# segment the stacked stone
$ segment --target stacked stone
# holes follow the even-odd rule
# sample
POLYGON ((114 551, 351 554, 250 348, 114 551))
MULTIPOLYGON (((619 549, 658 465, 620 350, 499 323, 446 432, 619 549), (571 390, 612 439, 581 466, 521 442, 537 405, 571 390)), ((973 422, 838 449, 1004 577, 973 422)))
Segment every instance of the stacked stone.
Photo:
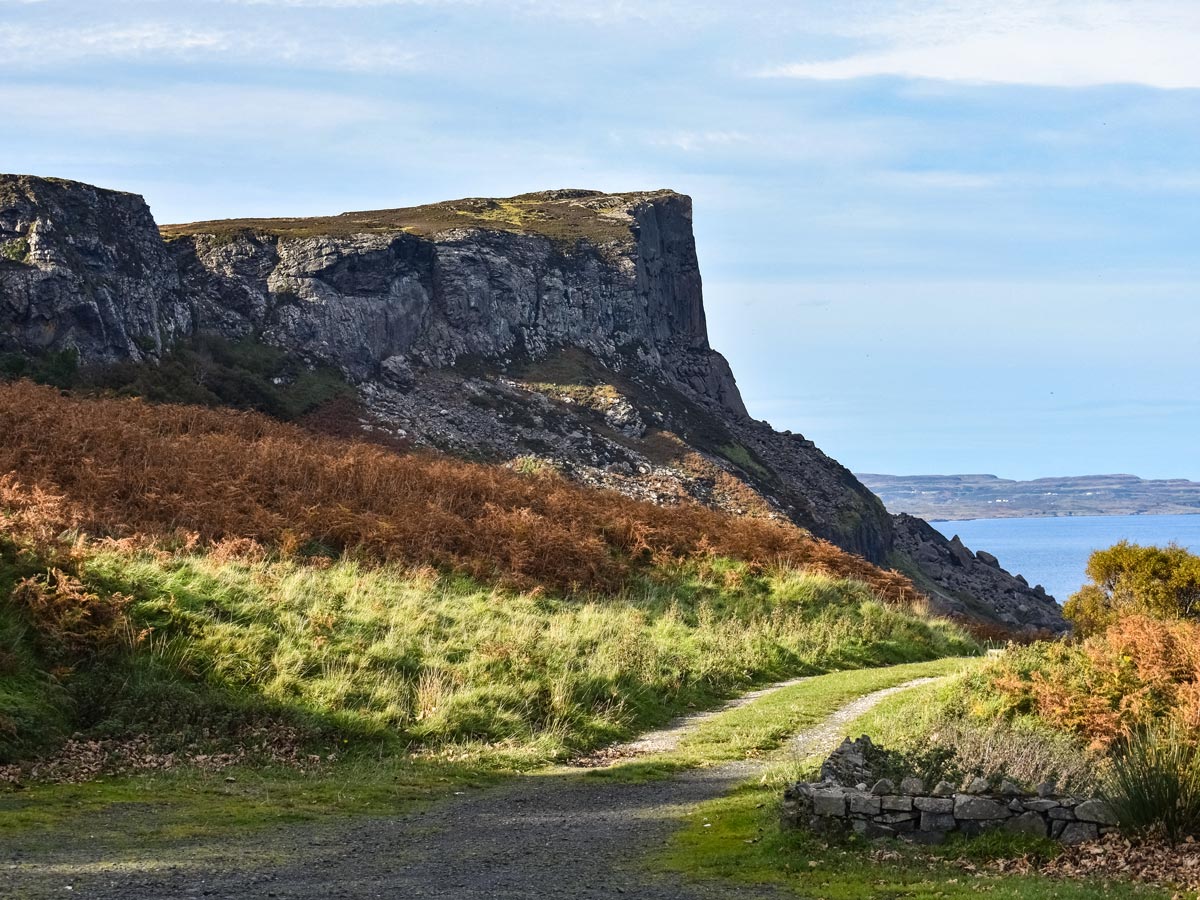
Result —
POLYGON ((895 837, 922 843, 941 843, 951 832, 974 836, 995 828, 1059 840, 1068 845, 1094 840, 1114 830, 1117 822, 1109 806, 1101 800, 1057 796, 1053 784, 1042 785, 1036 794, 1023 793, 1018 786, 1006 780, 995 794, 984 779, 976 779, 962 792, 944 780, 928 792, 921 780, 910 776, 897 787, 890 779, 882 779, 869 789, 865 783, 851 789, 830 781, 799 783, 785 793, 784 816, 786 823, 821 831, 848 831, 870 838, 895 837))

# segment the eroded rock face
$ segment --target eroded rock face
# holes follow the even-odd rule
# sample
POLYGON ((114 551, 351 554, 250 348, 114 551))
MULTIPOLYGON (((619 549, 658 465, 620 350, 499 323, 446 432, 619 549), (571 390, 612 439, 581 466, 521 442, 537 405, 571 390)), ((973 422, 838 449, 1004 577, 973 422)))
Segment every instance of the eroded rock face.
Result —
POLYGON ((393 233, 300 237, 256 234, 248 231, 186 234, 171 243, 190 296, 198 301, 202 325, 233 333, 255 333, 280 346, 339 366, 357 381, 375 378, 385 360, 403 356, 422 366, 447 369, 462 360, 538 359, 564 346, 582 348, 615 369, 650 368, 667 375, 677 386, 716 402, 735 416, 746 412, 727 362, 709 347, 702 302, 701 282, 692 234, 690 199, 669 192, 630 195, 625 212, 629 239, 597 246, 582 240, 570 246, 542 235, 460 228, 429 236, 393 233))
POLYGON ((83 362, 152 361, 169 345, 198 331, 265 341, 311 363, 334 364, 356 385, 374 423, 417 444, 502 462, 530 454, 582 481, 664 504, 689 498, 741 514, 784 517, 876 563, 904 567, 945 611, 1022 626, 1062 628, 1054 601, 909 516, 893 519, 853 475, 808 440, 748 417, 728 362, 709 346, 688 198, 669 191, 615 195, 568 191, 291 222, 213 223, 168 228, 165 242, 140 197, 69 182, 0 175, 0 351, 77 350, 83 362), (515 210, 526 216, 528 228, 504 218, 515 210), (581 384, 595 396, 577 396, 581 384))
POLYGON ((920 574, 928 582, 921 585, 946 609, 963 616, 975 616, 974 604, 982 597, 987 597, 990 613, 1003 624, 1015 628, 1022 626, 1061 631, 1063 622, 1060 606, 1039 585, 1031 589, 1025 579, 1012 575, 1001 567, 996 557, 984 551, 974 553, 955 535, 950 541, 923 520, 904 514, 895 515, 895 549, 919 564, 920 574))
POLYGON ((151 357, 177 338, 189 333, 195 324, 180 291, 178 273, 143 199, 136 195, 99 189, 78 183, 21 176, 0 176, 0 350, 39 353, 74 349, 87 359, 104 362, 151 357))

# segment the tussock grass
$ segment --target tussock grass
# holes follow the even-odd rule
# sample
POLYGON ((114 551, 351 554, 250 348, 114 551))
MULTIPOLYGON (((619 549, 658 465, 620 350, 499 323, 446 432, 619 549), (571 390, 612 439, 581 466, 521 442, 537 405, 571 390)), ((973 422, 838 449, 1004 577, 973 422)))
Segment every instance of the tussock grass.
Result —
POLYGON ((168 554, 110 548, 88 555, 79 572, 90 593, 125 597, 133 630, 148 637, 142 644, 75 678, 97 728, 117 734, 141 727, 202 729, 251 716, 272 715, 307 724, 314 733, 351 736, 464 758, 499 752, 528 765, 585 749, 662 721, 682 708, 706 705, 758 681, 799 673, 927 659, 971 651, 974 645, 954 626, 882 604, 863 584, 820 574, 782 570, 757 574, 747 564, 719 558, 660 569, 618 594, 563 597, 540 591, 521 592, 427 569, 375 566, 351 559, 310 561, 200 553, 168 554), (113 695, 106 690, 118 678, 123 686, 113 695))
POLYGON ((1175 845, 1186 836, 1200 834, 1200 746, 1176 722, 1135 729, 1116 749, 1104 780, 1104 794, 1126 833, 1160 835, 1175 845))

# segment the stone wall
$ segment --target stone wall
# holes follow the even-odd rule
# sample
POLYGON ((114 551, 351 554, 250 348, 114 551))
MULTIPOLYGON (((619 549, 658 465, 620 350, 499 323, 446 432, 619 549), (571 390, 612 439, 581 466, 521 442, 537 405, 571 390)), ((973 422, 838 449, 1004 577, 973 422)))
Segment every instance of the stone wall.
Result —
POLYGON ((869 788, 861 783, 852 789, 830 781, 799 783, 786 791, 783 813, 785 824, 823 831, 848 831, 870 838, 897 837, 923 843, 939 843, 952 833, 974 836, 990 829, 1001 828, 1011 832, 1047 837, 1069 844, 1088 842, 1115 830, 1116 821, 1109 807, 1101 800, 1057 796, 1051 785, 1043 785, 1036 794, 1026 793, 1010 782, 1004 782, 995 793, 983 779, 977 779, 965 790, 959 791, 946 781, 929 790, 918 778, 906 778, 898 786, 884 778, 869 788))

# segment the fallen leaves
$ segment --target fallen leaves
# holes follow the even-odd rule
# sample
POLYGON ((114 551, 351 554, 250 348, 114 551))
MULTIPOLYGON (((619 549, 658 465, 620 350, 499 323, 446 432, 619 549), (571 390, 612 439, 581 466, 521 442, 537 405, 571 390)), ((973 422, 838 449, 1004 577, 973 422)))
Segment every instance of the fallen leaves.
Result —
POLYGON ((1148 883, 1185 891, 1200 891, 1200 845, 1192 839, 1173 847, 1165 841, 1151 840, 1134 840, 1112 834, 1096 842, 1065 848, 1062 854, 1048 861, 1032 860, 1028 858, 998 861, 992 865, 996 871, 1005 874, 1039 873, 1053 877, 1074 879, 1093 878, 1115 878, 1148 883))
POLYGON ((163 751, 160 743, 146 734, 120 740, 94 740, 78 735, 69 740, 53 755, 34 761, 0 766, 0 785, 20 789, 25 782, 85 783, 103 776, 115 776, 176 770, 184 767, 207 772, 217 772, 236 766, 249 764, 283 766, 302 771, 319 767, 335 758, 334 754, 321 755, 310 753, 303 747, 300 732, 287 726, 271 725, 243 729, 219 751, 193 743, 179 750, 163 751))

